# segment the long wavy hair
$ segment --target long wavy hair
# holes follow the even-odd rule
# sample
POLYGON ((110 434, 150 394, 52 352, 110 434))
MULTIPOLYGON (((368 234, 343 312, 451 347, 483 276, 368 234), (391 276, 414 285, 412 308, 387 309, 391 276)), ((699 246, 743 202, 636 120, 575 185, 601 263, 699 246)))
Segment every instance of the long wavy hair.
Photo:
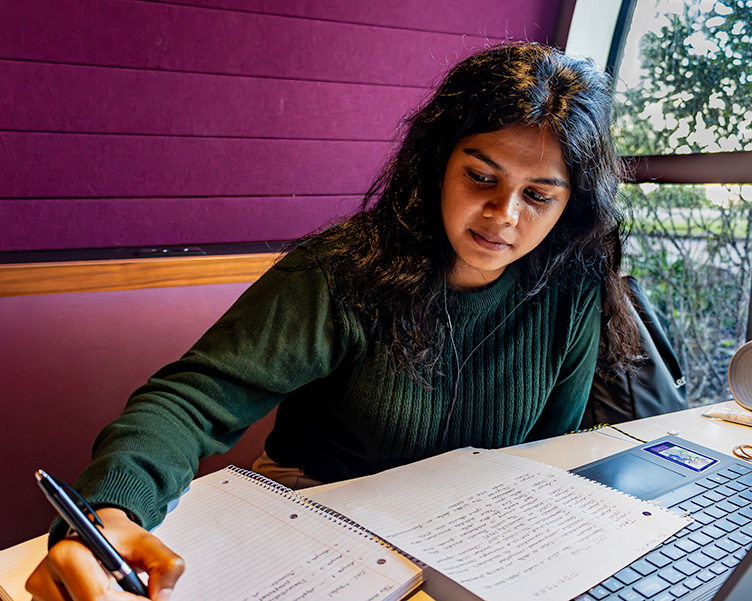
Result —
POLYGON ((612 112, 610 79, 586 61, 574 59, 557 50, 534 43, 506 43, 474 54, 452 68, 429 101, 405 120, 403 141, 365 195, 360 212, 345 222, 318 235, 335 242, 330 260, 347 276, 346 284, 337 289, 338 297, 358 310, 368 330, 386 345, 394 365, 422 384, 426 370, 436 366, 447 331, 444 309, 445 280, 457 258, 444 232, 440 211, 440 187, 448 160, 459 139, 476 134, 491 132, 513 124, 544 126, 558 138, 568 170, 571 190, 566 209, 551 232, 537 248, 519 260, 525 262, 529 295, 534 295, 557 274, 599 273, 603 282, 602 338, 597 367, 608 374, 627 366, 638 354, 638 332, 625 301, 625 287, 620 277, 623 222, 616 205, 617 188, 621 175, 621 163, 614 150, 610 129, 612 112))

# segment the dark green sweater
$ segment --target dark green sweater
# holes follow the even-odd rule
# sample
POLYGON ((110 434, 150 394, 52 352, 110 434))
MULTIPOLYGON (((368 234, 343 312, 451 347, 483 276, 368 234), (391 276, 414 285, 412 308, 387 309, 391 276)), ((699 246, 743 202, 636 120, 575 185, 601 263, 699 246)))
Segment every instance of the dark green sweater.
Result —
POLYGON ((201 457, 226 451, 251 424, 279 405, 275 428, 265 443, 268 455, 282 465, 301 468, 311 477, 325 482, 365 475, 461 446, 496 448, 563 433, 579 426, 594 372, 600 328, 600 281, 592 276, 571 287, 555 281, 534 298, 524 301, 490 338, 480 342, 520 301, 520 268, 514 263, 490 286, 474 293, 446 292, 461 363, 479 345, 461 372, 457 398, 444 445, 441 441, 458 371, 448 339, 439 369, 429 375, 430 389, 420 387, 404 375, 390 372, 382 344, 368 340, 355 314, 331 296, 325 252, 296 249, 254 284, 182 359, 162 369, 131 397, 123 414, 104 429, 95 442, 94 461, 80 476, 76 486, 94 504, 116 505, 132 511, 146 528, 160 523, 168 502, 178 496, 194 475, 201 457))

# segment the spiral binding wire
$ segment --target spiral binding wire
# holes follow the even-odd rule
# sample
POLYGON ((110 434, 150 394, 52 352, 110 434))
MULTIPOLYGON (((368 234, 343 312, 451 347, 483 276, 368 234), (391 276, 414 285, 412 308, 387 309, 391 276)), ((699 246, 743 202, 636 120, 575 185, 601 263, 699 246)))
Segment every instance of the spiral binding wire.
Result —
POLYGON ((376 542, 391 550, 399 553, 420 567, 425 569, 425 564, 387 541, 375 533, 343 514, 320 503, 314 501, 294 490, 253 471, 230 465, 226 469, 244 478, 255 482, 263 488, 284 496, 289 500, 303 507, 316 514, 344 525, 347 529, 376 542))
POLYGON ((590 428, 571 431, 564 434, 566 435, 596 431, 605 428, 611 428, 628 437, 644 445, 647 441, 638 438, 610 424, 599 424, 590 428))

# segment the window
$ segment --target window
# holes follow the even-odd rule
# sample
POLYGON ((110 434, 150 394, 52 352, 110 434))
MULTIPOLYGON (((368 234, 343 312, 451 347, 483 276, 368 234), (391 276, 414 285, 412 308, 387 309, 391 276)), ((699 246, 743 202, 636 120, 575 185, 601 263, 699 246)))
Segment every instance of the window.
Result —
POLYGON ((640 0, 636 4, 624 47, 623 59, 617 68, 615 99, 619 108, 618 138, 623 154, 678 154, 752 150, 752 105, 749 101, 752 90, 752 0, 640 0))
MULTIPOLYGON (((690 406, 730 399, 727 377, 728 364, 735 350, 746 340, 749 313, 752 236, 752 46, 752 0, 626 0, 620 4, 609 51, 580 49, 580 54, 608 57, 606 67, 615 75, 616 145, 623 156, 641 157, 633 162, 635 183, 623 186, 623 197, 631 201, 632 234, 625 249, 627 269, 637 277, 658 312, 686 373, 690 406)), ((589 39, 580 37, 567 42, 575 49, 589 39)))

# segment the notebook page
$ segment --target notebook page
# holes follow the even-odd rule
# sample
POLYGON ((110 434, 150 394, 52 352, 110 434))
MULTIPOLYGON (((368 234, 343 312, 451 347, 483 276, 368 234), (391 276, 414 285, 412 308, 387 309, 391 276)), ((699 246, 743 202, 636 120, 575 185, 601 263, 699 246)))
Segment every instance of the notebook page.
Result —
POLYGON ((420 569, 402 556, 351 527, 345 527, 331 516, 310 510, 303 504, 252 482, 232 471, 222 470, 193 481, 189 490, 155 533, 186 561, 186 571, 179 581, 171 598, 175 601, 202 599, 243 599, 263 601, 332 599, 341 601, 397 599, 420 582, 420 569))
POLYGON ((334 489, 309 494, 317 501, 347 515, 487 601, 521 600, 550 601, 571 599, 611 575, 686 525, 686 519, 588 480, 538 462, 492 450, 462 449, 347 483, 334 489))
POLYGON ((0 586, 0 600, 5 601, 13 601, 13 600, 7 592, 3 589, 1 585, 0 586))
MULTIPOLYGON (((25 591, 25 582, 36 567, 47 553, 47 535, 45 534, 0 551, 0 582, 8 598, 14 601, 31 601, 31 594, 25 591)), ((0 594, 0 599, 5 600, 0 594)))

